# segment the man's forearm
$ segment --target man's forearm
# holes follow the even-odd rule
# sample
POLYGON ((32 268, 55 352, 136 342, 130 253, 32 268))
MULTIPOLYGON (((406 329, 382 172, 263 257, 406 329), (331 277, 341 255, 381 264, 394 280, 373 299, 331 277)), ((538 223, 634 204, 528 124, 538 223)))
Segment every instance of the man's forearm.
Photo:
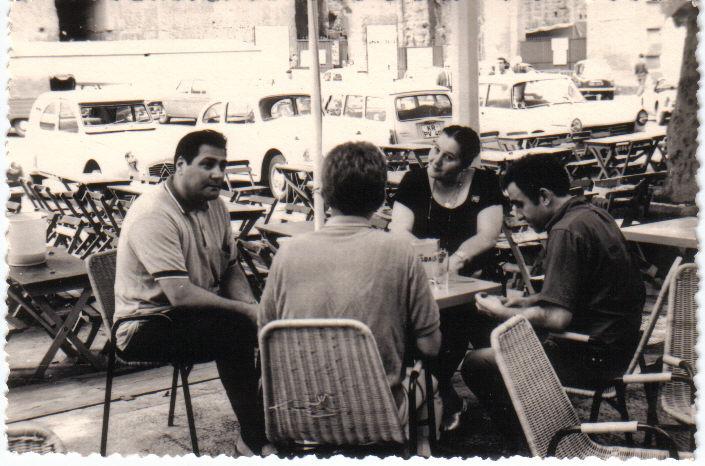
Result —
POLYGON ((226 298, 204 289, 189 282, 181 284, 169 298, 172 305, 196 310, 205 309, 219 309, 240 314, 256 322, 257 316, 257 304, 250 303, 226 298))

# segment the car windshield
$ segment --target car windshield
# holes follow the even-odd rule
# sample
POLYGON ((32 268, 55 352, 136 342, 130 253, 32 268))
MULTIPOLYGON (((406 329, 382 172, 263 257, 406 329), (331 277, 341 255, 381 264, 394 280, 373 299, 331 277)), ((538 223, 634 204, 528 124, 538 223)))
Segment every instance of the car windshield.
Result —
POLYGON ((447 95, 441 94, 422 94, 413 96, 397 97, 395 105, 399 121, 403 121, 431 117, 452 117, 452 107, 450 99, 447 95))
POLYGON ((586 62, 584 74, 594 77, 599 77, 603 78, 611 76, 612 70, 606 62, 598 61, 593 62, 586 62))
POLYGON ((152 120, 149 112, 144 103, 120 103, 112 104, 81 104, 80 106, 82 121, 85 126, 93 126, 116 125, 139 123, 150 123, 152 120))
POLYGON ((514 85, 512 95, 512 104, 513 108, 529 108, 556 104, 580 102, 586 101, 579 91, 571 81, 566 79, 551 79, 549 80, 542 80, 522 82, 514 85))

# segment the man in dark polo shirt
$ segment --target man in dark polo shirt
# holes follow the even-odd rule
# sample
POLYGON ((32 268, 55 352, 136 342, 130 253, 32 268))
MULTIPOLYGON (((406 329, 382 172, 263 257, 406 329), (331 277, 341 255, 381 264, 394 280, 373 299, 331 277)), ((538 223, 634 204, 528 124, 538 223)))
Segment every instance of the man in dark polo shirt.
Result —
MULTIPOLYGON (((568 386, 592 387, 624 372, 636 347, 645 293, 639 270, 628 249, 622 233, 612 217, 605 211, 590 204, 582 197, 570 197, 569 180, 563 168, 554 160, 537 155, 524 157, 513 164, 504 176, 503 185, 518 218, 526 220, 537 232, 547 231, 548 239, 544 264, 545 279, 541 292, 531 296, 506 300, 496 296, 480 296, 476 298, 479 311, 502 322, 517 314, 524 314, 544 339, 544 347, 562 383, 568 386), (589 336, 589 343, 576 343, 545 335, 549 332, 574 332, 589 336)), ((490 407, 495 411, 506 411, 507 395, 498 373, 491 347, 469 352, 463 367, 463 378, 473 392, 482 400, 498 406, 490 407)))
POLYGON ((160 321, 134 321, 121 326, 117 335, 117 343, 129 359, 171 360, 175 351, 194 361, 215 360, 222 384, 241 425, 241 435, 235 446, 240 454, 258 453, 266 442, 262 410, 256 401, 258 376, 254 363, 257 306, 243 273, 236 261, 236 250, 228 212, 219 196, 226 160, 226 140, 222 134, 207 130, 192 132, 183 137, 178 144, 174 155, 175 173, 163 183, 134 202, 125 218, 118 244, 115 292, 116 306, 115 318, 163 313, 173 322, 172 327, 160 321))

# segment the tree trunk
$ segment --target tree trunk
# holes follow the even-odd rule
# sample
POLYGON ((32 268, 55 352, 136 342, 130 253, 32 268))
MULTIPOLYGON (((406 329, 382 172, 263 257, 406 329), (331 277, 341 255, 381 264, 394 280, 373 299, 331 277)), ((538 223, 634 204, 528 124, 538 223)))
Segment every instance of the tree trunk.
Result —
POLYGON ((697 9, 687 5, 687 12, 680 12, 683 16, 683 22, 687 29, 675 107, 667 131, 667 140, 669 157, 668 164, 669 173, 665 183, 664 196, 674 203, 694 203, 698 191, 697 178, 697 172, 699 165, 696 157, 697 147, 698 123, 697 115, 698 107, 697 96, 699 77, 696 58, 697 38, 697 9))

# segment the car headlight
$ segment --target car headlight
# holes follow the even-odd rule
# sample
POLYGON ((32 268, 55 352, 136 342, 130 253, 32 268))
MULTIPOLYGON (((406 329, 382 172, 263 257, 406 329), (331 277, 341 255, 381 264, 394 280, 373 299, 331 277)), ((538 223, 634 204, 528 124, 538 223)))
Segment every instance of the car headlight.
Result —
POLYGON ((641 126, 647 125, 646 124, 648 120, 648 114, 646 111, 642 110, 638 113, 636 120, 636 123, 641 126))
POLYGON ((583 126, 581 120, 577 118, 575 118, 571 123, 570 127, 571 133, 575 133, 580 132, 583 130, 583 126))

